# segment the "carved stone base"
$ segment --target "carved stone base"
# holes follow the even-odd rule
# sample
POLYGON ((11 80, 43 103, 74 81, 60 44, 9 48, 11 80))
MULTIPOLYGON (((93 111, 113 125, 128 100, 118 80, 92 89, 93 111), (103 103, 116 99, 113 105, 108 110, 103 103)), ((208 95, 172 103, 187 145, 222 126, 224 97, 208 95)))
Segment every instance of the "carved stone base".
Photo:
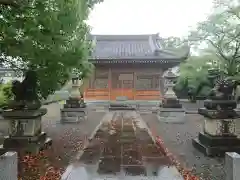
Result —
POLYGON ((236 111, 232 109, 226 110, 219 110, 209 109, 203 108, 199 108, 198 111, 199 114, 205 117, 212 119, 225 119, 234 118, 238 118, 239 116, 236 111))
POLYGON ((206 99, 208 100, 204 100, 204 106, 205 108, 214 110, 219 109, 235 109, 237 106, 237 104, 235 100, 212 100, 206 99))
POLYGON ((167 98, 163 100, 161 107, 166 108, 182 108, 182 104, 180 104, 179 100, 176 98, 167 98))
POLYGON ((238 140, 230 139, 222 137, 217 138, 219 139, 214 138, 212 139, 207 136, 203 137, 200 138, 202 139, 197 138, 193 139, 192 142, 193 146, 198 150, 208 156, 214 157, 215 156, 224 156, 225 154, 225 152, 240 152, 240 145, 238 142, 238 140), (235 143, 235 145, 220 145, 225 143, 223 143, 223 142, 229 140, 235 143), (211 146, 209 145, 210 143, 211 145, 211 146))
POLYGON ((74 123, 82 121, 87 119, 87 109, 85 108, 64 108, 62 109, 61 110, 61 122, 64 123, 74 123))
MULTIPOLYGON (((192 141, 194 147, 208 156, 224 156, 225 152, 240 152, 240 139, 238 138, 239 134, 239 127, 235 125, 238 124, 239 118, 238 120, 239 116, 233 109, 226 109, 217 110, 213 108, 211 109, 201 108, 198 110, 199 114, 204 116, 205 118, 204 122, 203 123, 203 132, 200 132, 197 138, 192 141)), ((213 101, 207 101, 204 103, 209 102, 210 105, 213 101)), ((229 101, 227 104, 229 103, 233 105, 233 102, 229 101)), ((224 104, 223 102, 222 105, 224 104)))
POLYGON ((3 144, 2 151, 15 151, 19 152, 24 153, 38 154, 41 150, 45 149, 52 145, 52 139, 47 137, 46 133, 43 132, 38 135, 34 136, 8 136, 4 138, 4 142, 3 144))
POLYGON ((203 108, 201 109, 199 109, 199 114, 203 115, 205 118, 203 122, 203 132, 208 134, 212 136, 238 136, 239 132, 239 125, 238 121, 239 121, 237 113, 233 110, 223 110, 219 111, 215 110, 210 110, 203 108))
POLYGON ((36 110, 7 110, 2 113, 3 119, 1 120, 0 121, 4 121, 9 123, 8 128, 8 134, 11 136, 23 137, 28 136, 35 136, 41 133, 41 117, 47 113, 47 110, 45 109, 40 109, 36 110))
POLYGON ((201 132, 198 134, 198 138, 201 143, 206 145, 207 146, 213 146, 211 147, 220 146, 236 146, 240 145, 240 139, 233 135, 231 136, 212 136, 206 133, 202 132, 201 132))
POLYGON ((1 149, 6 152, 7 151, 15 151, 23 153, 31 153, 35 154, 39 152, 41 150, 51 145, 53 141, 49 138, 47 138, 46 133, 42 132, 41 127, 41 117, 47 113, 47 109, 38 109, 34 110, 28 109, 24 109, 26 110, 5 110, 2 115, 3 117, 2 121, 8 122, 8 136, 4 137, 3 147, 1 149))
POLYGON ((84 101, 79 100, 79 98, 68 98, 70 99, 66 100, 66 104, 64 104, 64 108, 85 108, 86 107, 86 103, 82 102, 84 101))
POLYGON ((160 109, 157 114, 158 118, 158 119, 160 122, 171 123, 184 123, 185 121, 185 110, 182 108, 160 108, 160 109))

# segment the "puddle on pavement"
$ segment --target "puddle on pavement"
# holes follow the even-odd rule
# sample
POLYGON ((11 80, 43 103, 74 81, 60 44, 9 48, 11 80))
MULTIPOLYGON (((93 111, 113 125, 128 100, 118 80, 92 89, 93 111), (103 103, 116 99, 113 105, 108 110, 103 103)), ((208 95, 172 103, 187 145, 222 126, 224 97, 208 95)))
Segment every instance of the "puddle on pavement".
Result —
POLYGON ((96 132, 95 136, 89 143, 88 147, 84 151, 79 161, 84 164, 95 164, 97 167, 97 172, 99 175, 106 174, 115 174, 122 173, 125 175, 129 175, 136 176, 140 175, 147 176, 157 175, 159 167, 170 165, 169 158, 164 156, 160 149, 158 148, 153 140, 149 134, 147 127, 144 127, 143 124, 142 119, 133 114, 126 112, 116 111, 111 120, 108 121, 108 123, 103 123, 100 128, 96 132))

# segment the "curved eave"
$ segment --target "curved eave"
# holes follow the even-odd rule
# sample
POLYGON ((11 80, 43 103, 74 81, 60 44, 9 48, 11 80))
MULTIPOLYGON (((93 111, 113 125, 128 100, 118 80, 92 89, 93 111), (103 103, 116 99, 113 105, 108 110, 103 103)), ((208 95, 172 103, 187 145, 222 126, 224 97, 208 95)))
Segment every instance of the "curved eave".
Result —
POLYGON ((131 58, 123 58, 119 59, 115 58, 116 59, 112 58, 96 59, 89 59, 89 62, 100 64, 103 63, 103 64, 108 63, 112 63, 110 64, 117 63, 129 63, 133 64, 138 63, 150 63, 165 64, 180 63, 184 61, 184 60, 188 58, 186 56, 185 58, 175 59, 176 58, 172 59, 161 59, 157 58, 159 59, 151 58, 152 59, 148 58, 140 59, 133 58, 135 59, 131 58))

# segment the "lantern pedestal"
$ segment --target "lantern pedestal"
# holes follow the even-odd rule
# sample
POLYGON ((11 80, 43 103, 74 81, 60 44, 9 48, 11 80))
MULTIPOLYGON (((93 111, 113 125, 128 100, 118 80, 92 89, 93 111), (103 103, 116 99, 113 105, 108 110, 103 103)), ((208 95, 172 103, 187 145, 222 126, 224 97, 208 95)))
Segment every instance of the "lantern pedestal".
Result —
POLYGON ((76 123, 87 119, 87 109, 85 103, 81 102, 82 101, 77 98, 71 98, 65 102, 67 103, 65 105, 64 103, 64 108, 60 110, 61 112, 61 122, 64 123, 76 123))
MULTIPOLYGON (((223 109, 219 110, 213 109, 201 108, 198 110, 199 114, 204 116, 205 118, 203 125, 202 132, 200 132, 197 138, 192 141, 194 147, 208 156, 224 156, 225 152, 240 152, 240 140, 238 137, 236 123, 238 125, 239 117, 233 108, 234 108, 233 102, 229 101, 229 102, 225 100, 225 107, 223 101, 219 101, 219 105, 220 104, 226 108, 228 103, 230 109, 223 109)), ((206 107, 215 107, 219 106, 216 100, 208 100, 204 103, 206 107)), ((236 108, 236 101, 235 106, 236 108)))
POLYGON ((161 106, 163 108, 171 108, 182 109, 182 104, 180 104, 180 102, 177 98, 176 96, 176 98, 168 97, 165 96, 161 106))
POLYGON ((4 111, 2 115, 3 115, 4 119, 0 121, 7 121, 9 125, 8 127, 9 135, 4 137, 4 141, 2 149, 2 151, 15 151, 19 152, 36 154, 41 150, 51 145, 53 141, 49 138, 48 138, 45 132, 42 132, 41 127, 41 117, 47 113, 47 109, 38 109, 36 110, 10 110, 4 111))
POLYGON ((181 108, 160 108, 159 112, 157 113, 158 115, 158 119, 160 122, 171 123, 184 123, 185 121, 185 110, 181 108))

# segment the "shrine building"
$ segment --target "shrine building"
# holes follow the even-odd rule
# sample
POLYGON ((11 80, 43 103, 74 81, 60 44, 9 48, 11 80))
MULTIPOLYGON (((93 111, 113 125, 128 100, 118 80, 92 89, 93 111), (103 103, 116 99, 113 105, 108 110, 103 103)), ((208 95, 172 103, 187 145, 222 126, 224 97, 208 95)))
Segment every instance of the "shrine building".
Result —
POLYGON ((124 97, 130 100, 158 100, 162 98, 163 88, 163 80, 162 76, 164 71, 177 65, 188 58, 190 48, 186 47, 179 49, 163 49, 161 46, 161 38, 156 34, 149 34, 147 35, 91 35, 91 39, 95 45, 89 61, 95 65, 95 69, 94 72, 85 86, 84 95, 85 100, 106 100, 111 101, 116 100, 117 97, 124 97))

